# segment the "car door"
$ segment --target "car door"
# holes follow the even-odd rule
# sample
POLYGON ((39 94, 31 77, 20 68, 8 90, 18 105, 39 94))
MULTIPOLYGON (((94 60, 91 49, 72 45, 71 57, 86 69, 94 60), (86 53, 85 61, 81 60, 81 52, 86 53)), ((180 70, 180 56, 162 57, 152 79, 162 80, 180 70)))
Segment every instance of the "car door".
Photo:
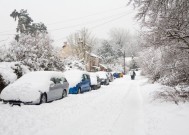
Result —
POLYGON ((55 93, 55 99, 59 99, 62 98, 63 90, 63 82, 61 78, 56 78, 56 85, 55 83, 56 86, 55 91, 54 95, 55 93))
POLYGON ((60 84, 61 80, 60 78, 51 78, 51 81, 55 82, 53 83, 55 84, 51 84, 50 88, 49 93, 48 95, 50 100, 54 100, 60 98, 60 95, 62 95, 62 90, 63 92, 62 86, 61 82, 60 84))
POLYGON ((89 90, 90 90, 91 83, 90 78, 90 77, 87 73, 86 75, 86 89, 89 90))
POLYGON ((80 84, 81 90, 82 92, 86 90, 86 77, 84 73, 82 76, 82 79, 80 84))
POLYGON ((69 85, 68 80, 67 82, 66 78, 62 77, 61 79, 61 83, 63 83, 63 90, 66 90, 68 94, 69 85))
POLYGON ((85 92, 86 91, 90 89, 90 79, 89 75, 85 74, 83 74, 84 78, 83 84, 85 92))
POLYGON ((54 100, 55 98, 55 92, 57 88, 55 87, 57 87, 56 84, 56 78, 51 78, 50 81, 51 79, 50 89, 49 87, 49 92, 47 94, 49 102, 50 101, 54 100))

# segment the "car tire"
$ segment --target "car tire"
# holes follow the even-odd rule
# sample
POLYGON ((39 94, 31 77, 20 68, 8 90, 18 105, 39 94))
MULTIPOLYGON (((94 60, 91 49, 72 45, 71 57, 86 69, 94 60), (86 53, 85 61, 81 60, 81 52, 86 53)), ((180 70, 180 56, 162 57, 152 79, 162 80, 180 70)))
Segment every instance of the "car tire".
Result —
POLYGON ((67 97, 67 91, 65 90, 63 90, 62 97, 63 98, 67 97))
POLYGON ((78 93, 76 94, 81 94, 81 88, 78 88, 78 93))
POLYGON ((90 92, 92 89, 90 85, 89 90, 90 92))
POLYGON ((41 93, 40 104, 45 103, 47 103, 47 98, 46 94, 42 94, 41 93))

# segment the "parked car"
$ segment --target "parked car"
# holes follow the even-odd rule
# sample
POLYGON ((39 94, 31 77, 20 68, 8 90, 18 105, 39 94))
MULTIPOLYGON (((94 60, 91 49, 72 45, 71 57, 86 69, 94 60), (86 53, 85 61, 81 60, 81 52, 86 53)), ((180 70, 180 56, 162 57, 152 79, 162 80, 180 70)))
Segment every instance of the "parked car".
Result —
POLYGON ((109 80, 107 72, 103 71, 99 71, 95 73, 99 76, 101 83, 101 85, 109 85, 109 80))
POLYGON ((64 72, 64 74, 68 81, 70 85, 69 90, 69 94, 77 94, 82 93, 86 91, 90 91, 91 89, 91 84, 90 77, 88 73, 84 71, 73 69, 69 70, 68 70, 64 72))
POLYGON ((124 77, 123 76, 123 73, 119 73, 120 78, 124 77))
POLYGON ((24 75, 13 83, 4 88, 0 96, 4 103, 8 102, 12 104, 18 104, 22 103, 27 104, 39 104, 44 103, 55 100, 63 98, 67 96, 68 92, 69 85, 66 79, 63 74, 64 73, 52 71, 37 71, 35 72, 31 72, 24 75))
POLYGON ((115 73, 117 72, 113 73, 114 78, 120 78, 120 77, 119 73, 115 73))
POLYGON ((108 74, 109 82, 112 82, 114 79, 114 77, 112 73, 110 72, 106 73, 108 74))
POLYGON ((90 74, 91 84, 91 89, 94 90, 99 89, 101 86, 101 82, 99 76, 95 73, 91 73, 93 72, 89 73, 90 74))

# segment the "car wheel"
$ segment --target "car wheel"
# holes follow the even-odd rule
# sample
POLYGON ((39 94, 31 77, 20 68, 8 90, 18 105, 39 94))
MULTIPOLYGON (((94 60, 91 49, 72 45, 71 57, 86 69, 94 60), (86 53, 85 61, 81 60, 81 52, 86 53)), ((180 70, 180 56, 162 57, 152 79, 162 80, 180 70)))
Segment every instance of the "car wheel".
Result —
POLYGON ((47 101, 47 96, 44 94, 41 95, 40 104, 48 102, 47 101))
POLYGON ((82 93, 81 92, 81 88, 78 88, 78 94, 82 93))
POLYGON ((67 96, 67 92, 68 91, 64 90, 63 89, 62 98, 65 98, 67 96))
POLYGON ((93 88, 89 87, 89 91, 93 90, 91 89, 93 88))

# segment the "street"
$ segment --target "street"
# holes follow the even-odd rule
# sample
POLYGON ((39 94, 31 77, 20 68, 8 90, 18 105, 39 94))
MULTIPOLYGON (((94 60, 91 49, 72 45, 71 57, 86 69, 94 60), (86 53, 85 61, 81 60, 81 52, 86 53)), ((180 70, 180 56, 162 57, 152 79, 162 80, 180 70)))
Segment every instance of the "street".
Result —
POLYGON ((124 78, 119 78, 115 80, 107 86, 102 86, 102 88, 81 94, 77 95, 70 95, 63 99, 40 105, 33 105, 11 106, 7 104, 0 104, 0 124, 1 122, 0 130, 0 134, 5 135, 45 135, 53 135, 51 134, 60 135, 64 134, 67 135, 98 135, 96 134, 105 135, 142 135, 175 134, 181 132, 185 135, 187 132, 187 125, 182 121, 186 121, 189 110, 183 105, 178 106, 170 103, 166 104, 152 103, 147 96, 150 90, 148 90, 154 88, 158 89, 157 84, 151 84, 143 85, 147 81, 137 73, 136 80, 131 80, 129 75, 124 76, 124 78), (184 124, 178 128, 174 128, 179 126, 179 122, 184 124))

